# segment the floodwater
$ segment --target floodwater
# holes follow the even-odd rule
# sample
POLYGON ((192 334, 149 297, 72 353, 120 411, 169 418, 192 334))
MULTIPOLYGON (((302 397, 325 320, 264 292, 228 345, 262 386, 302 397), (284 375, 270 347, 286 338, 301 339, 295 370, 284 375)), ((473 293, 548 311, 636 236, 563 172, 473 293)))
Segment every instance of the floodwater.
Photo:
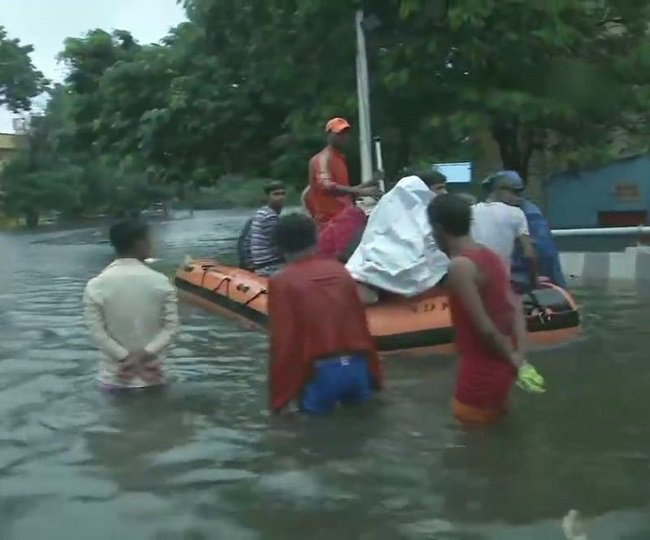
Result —
MULTIPOLYGON (((85 282, 109 262, 111 255, 101 229, 0 235, 0 540, 150 539, 299 540, 388 540, 401 539, 512 540, 565 539, 559 523, 571 508, 579 510, 585 518, 589 540, 650 539, 650 434, 647 422, 650 389, 649 348, 650 293, 629 285, 595 284, 574 288, 583 309, 584 337, 566 346, 533 354, 532 360, 547 379, 547 394, 533 396, 514 390, 510 418, 488 431, 463 432, 450 421, 448 402, 454 377, 453 357, 394 358, 386 362, 388 388, 379 400, 362 408, 342 411, 328 418, 271 417, 266 413, 266 336, 187 305, 182 307, 183 329, 170 354, 169 371, 174 381, 167 391, 109 400, 97 391, 93 380, 98 355, 87 339, 80 312, 80 299, 85 282)), ((234 247, 231 239, 246 217, 241 213, 207 213, 155 225, 162 268, 170 273, 186 254, 228 256, 234 247)))

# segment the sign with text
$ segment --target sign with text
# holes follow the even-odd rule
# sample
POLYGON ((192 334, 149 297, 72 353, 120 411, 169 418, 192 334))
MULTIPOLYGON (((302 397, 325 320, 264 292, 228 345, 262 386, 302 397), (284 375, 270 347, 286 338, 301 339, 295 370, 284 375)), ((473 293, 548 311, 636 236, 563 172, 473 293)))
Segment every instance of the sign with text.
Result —
POLYGON ((638 184, 632 183, 619 183, 614 185, 614 193, 616 198, 620 200, 631 201, 638 201, 641 197, 641 193, 638 184))

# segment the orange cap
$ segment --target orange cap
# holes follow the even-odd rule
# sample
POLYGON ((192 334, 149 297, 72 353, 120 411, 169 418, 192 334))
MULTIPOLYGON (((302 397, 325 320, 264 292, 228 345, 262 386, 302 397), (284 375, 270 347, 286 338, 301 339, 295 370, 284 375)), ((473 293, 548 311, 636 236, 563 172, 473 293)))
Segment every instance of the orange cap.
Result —
POLYGON ((327 133, 332 132, 337 134, 343 132, 351 127, 348 121, 340 117, 336 117, 328 121, 325 129, 327 133))

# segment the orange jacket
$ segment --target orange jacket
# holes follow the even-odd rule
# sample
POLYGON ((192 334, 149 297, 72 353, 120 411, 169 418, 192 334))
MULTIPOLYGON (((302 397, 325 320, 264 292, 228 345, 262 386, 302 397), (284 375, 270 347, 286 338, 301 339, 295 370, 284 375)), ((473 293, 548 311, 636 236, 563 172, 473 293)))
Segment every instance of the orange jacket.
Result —
POLYGON ((343 209, 353 204, 353 199, 351 195, 338 192, 337 186, 349 187, 349 174, 346 160, 342 153, 333 147, 329 146, 311 158, 309 165, 309 181, 310 189, 308 195, 308 205, 319 228, 321 228, 343 209))

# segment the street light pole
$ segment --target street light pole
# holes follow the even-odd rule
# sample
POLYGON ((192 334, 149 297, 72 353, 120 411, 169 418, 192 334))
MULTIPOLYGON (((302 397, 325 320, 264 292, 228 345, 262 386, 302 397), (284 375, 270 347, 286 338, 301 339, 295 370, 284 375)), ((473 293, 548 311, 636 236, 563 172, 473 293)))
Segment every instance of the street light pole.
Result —
POLYGON ((365 36, 363 28, 364 13, 362 9, 358 9, 355 18, 357 43, 356 60, 357 89, 358 97, 359 121, 359 143, 361 163, 361 178, 362 182, 369 181, 372 177, 372 139, 369 90, 367 57, 365 40, 365 36))

